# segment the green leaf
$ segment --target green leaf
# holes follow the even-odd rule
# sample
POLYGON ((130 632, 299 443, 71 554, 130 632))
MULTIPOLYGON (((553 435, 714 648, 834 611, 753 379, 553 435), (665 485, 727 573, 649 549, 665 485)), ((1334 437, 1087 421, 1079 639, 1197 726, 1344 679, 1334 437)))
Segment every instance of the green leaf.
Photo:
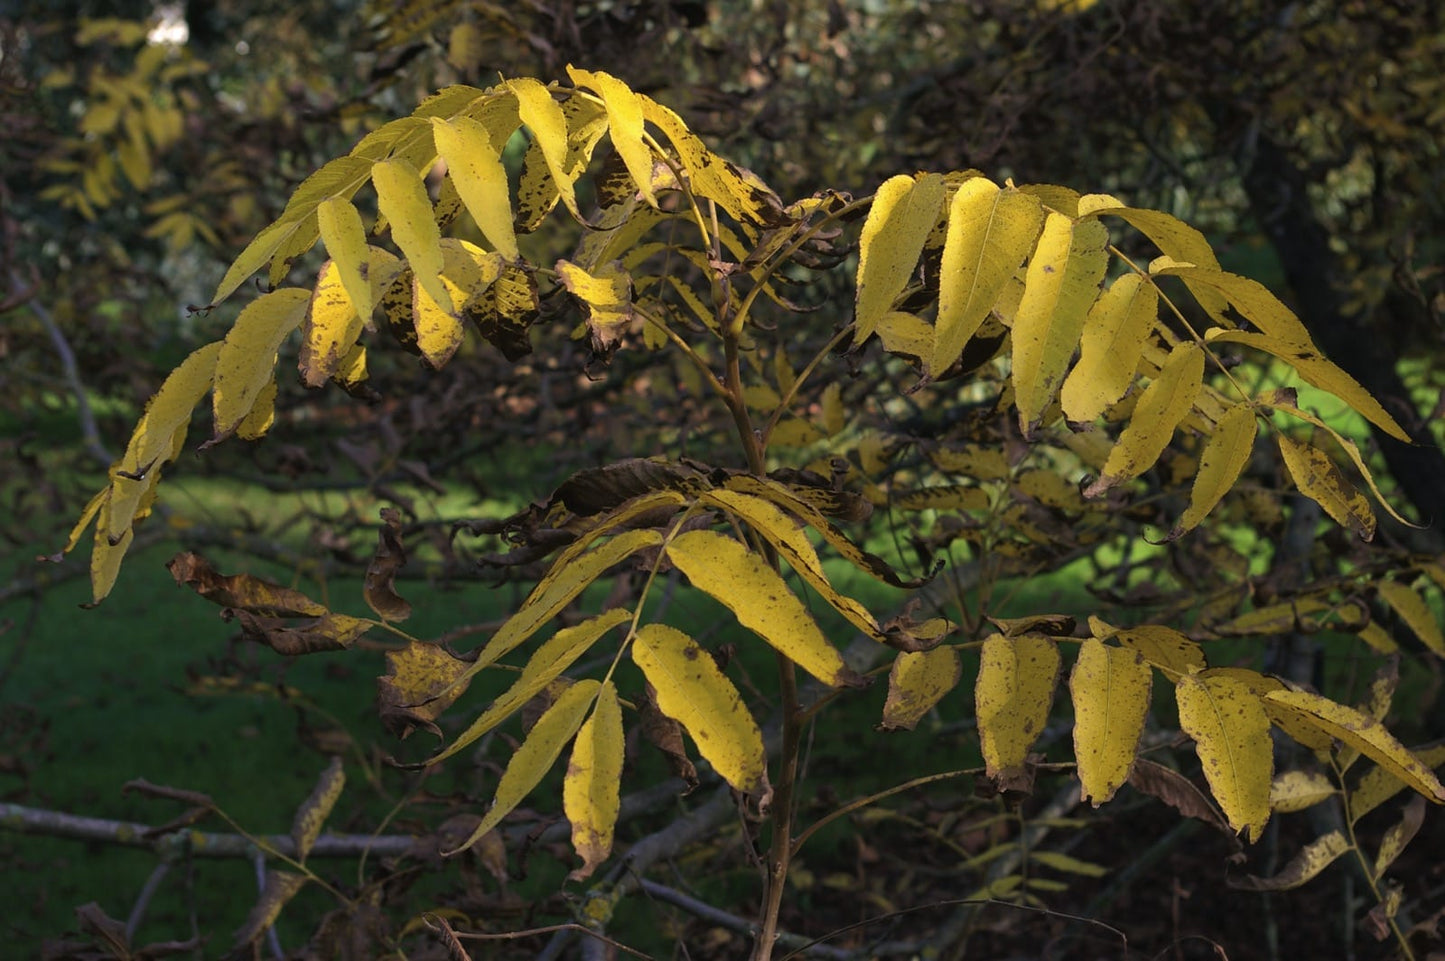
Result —
POLYGON ((1363 540, 1372 540, 1376 528, 1376 519, 1367 499, 1342 474, 1328 455, 1315 447, 1295 441, 1281 432, 1276 438, 1282 457, 1291 477, 1300 491, 1313 500, 1337 523, 1351 529, 1363 540))
POLYGON ((921 718, 935 707, 941 699, 958 685, 962 672, 961 659, 957 650, 950 646, 939 646, 926 651, 913 652, 903 651, 896 656, 889 674, 888 695, 883 708, 881 726, 883 730, 912 730, 921 718))
POLYGON ((1123 482, 1138 476, 1153 465, 1168 445, 1175 430, 1192 409, 1202 387, 1204 366, 1204 353, 1193 341, 1184 341, 1174 347, 1163 367, 1142 394, 1128 425, 1111 451, 1100 477, 1084 491, 1085 496, 1094 497, 1123 482))
POLYGON ((1063 382, 1060 397, 1066 418, 1076 422, 1091 422, 1122 397, 1133 383, 1146 342, 1156 323, 1158 311, 1158 291, 1152 284, 1130 272, 1112 283, 1090 310, 1080 339, 1080 358, 1063 382))
POLYGON ((1270 721, 1258 697, 1245 682, 1230 676, 1207 672, 1181 675, 1175 685, 1181 727, 1196 743, 1196 749, 1212 793, 1235 831, 1245 831, 1250 841, 1257 840, 1270 814, 1269 802, 1273 763, 1273 743, 1269 735, 1270 721))
POLYGON ((391 227, 392 238, 407 260, 417 282, 444 311, 451 312, 455 310, 449 293, 441 281, 444 264, 439 230, 431 204, 419 172, 403 160, 391 159, 376 163, 372 169, 372 178, 377 193, 379 209, 391 227))
POLYGON ((639 630, 633 642, 632 657, 656 691, 656 703, 663 714, 678 721, 696 744, 699 752, 728 784, 741 793, 764 796, 769 793, 764 746, 761 732, 731 681, 721 672, 713 658, 687 635, 666 625, 650 624, 639 630))
POLYGON ((1025 634, 1011 638, 996 633, 984 640, 975 688, 976 716, 988 775, 1007 788, 1024 777, 1024 766, 1029 750, 1043 732, 1052 703, 1061 661, 1057 646, 1053 639, 1043 634, 1025 634))
POLYGON ((566 744, 578 731, 601 691, 601 683, 593 679, 584 679, 570 685, 542 715, 527 734, 525 740, 512 756, 499 782, 493 804, 467 839, 453 849, 441 852, 443 856, 449 857, 468 849, 503 820, 536 786, 552 767, 566 744))
POLYGON ((321 830, 322 826, 334 807, 344 788, 346 778, 342 761, 339 756, 333 756, 326 770, 322 773, 308 798, 295 812, 291 832, 291 836, 296 847, 296 861, 304 863, 321 830))
POLYGON ((1293 690, 1275 690, 1265 695, 1266 702, 1292 715, 1305 724, 1351 746, 1375 762, 1405 784, 1433 801, 1445 801, 1445 789, 1430 768, 1395 739, 1380 722, 1369 715, 1310 692, 1293 690))
MULTIPOLYGON (((561 675, 611 629, 632 618, 631 611, 616 608, 560 630, 539 646, 528 660, 517 680, 462 732, 451 744, 428 760, 427 765, 434 764, 457 753, 510 717, 561 675)), ((469 668, 455 676, 440 691, 454 699, 476 670, 469 668)), ((433 684, 419 685, 409 676, 404 680, 409 689, 419 689, 427 692, 427 697, 418 699, 414 705, 423 707, 438 695, 433 684)), ((401 685, 404 679, 398 669, 396 684, 401 685)))
POLYGON ((939 219, 946 193, 946 182, 940 174, 925 174, 916 178, 902 174, 888 179, 878 189, 861 232, 856 288, 855 344, 861 344, 872 334, 904 289, 916 269, 925 241, 939 219))
POLYGON ((1087 316, 1099 293, 1099 286, 1108 263, 1108 231, 1097 219, 1078 223, 1058 213, 1050 212, 1026 273, 1023 297, 1014 316, 1012 334, 1015 401, 1025 435, 1031 434, 1058 389, 1073 353, 1078 346, 1087 316))
POLYGON ((800 599, 790 591, 783 579, 763 559, 732 538, 713 531, 699 530, 681 534, 667 545, 667 555, 695 587, 711 595, 733 611, 740 624, 754 632, 824 684, 857 686, 859 678, 844 662, 838 651, 830 644, 800 599))
POLYGON ((516 260, 519 255, 514 229, 510 189, 507 173, 501 161, 501 149, 506 143, 494 144, 483 125, 467 117, 460 117, 450 121, 432 119, 433 131, 438 152, 447 165, 449 176, 464 204, 488 242, 507 260, 516 260))
POLYGON ((240 314, 225 338, 216 361, 213 395, 214 426, 213 443, 231 434, 249 412, 261 391, 271 380, 280 343, 302 323, 310 302, 310 292, 299 288, 283 288, 263 295, 248 305, 240 314))
POLYGON ((1108 646, 1094 637, 1083 641, 1069 683, 1075 714, 1074 747, 1082 789, 1080 799, 1091 800, 1095 807, 1111 799, 1120 786, 1126 782, 1132 769, 1150 702, 1152 671, 1138 652, 1121 647, 1108 646))
POLYGON ((1201 456, 1199 470, 1194 482, 1189 506, 1166 537, 1166 541, 1173 541, 1197 527, 1234 485, 1250 459, 1257 430, 1255 411, 1247 403, 1230 407, 1219 419, 1201 456))
POLYGON ((609 679, 603 682, 593 712, 578 732, 563 784, 563 809, 571 825, 572 845, 585 863, 568 875, 568 880, 585 880, 611 853, 616 822, 620 811, 620 786, 624 756, 624 736, 621 710, 615 687, 609 679))
POLYGON ((940 280, 936 334, 931 357, 927 358, 929 373, 936 376, 956 361, 1036 242, 1044 213, 1037 199, 1010 186, 1001 189, 985 177, 973 177, 961 183, 951 203, 939 274, 940 280))

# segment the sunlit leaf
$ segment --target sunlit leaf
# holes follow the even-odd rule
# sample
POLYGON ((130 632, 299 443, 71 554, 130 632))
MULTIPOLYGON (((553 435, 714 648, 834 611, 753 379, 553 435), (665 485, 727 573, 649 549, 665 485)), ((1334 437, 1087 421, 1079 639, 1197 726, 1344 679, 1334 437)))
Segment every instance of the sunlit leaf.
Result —
POLYGON ((734 685, 721 671, 712 657, 683 632, 661 624, 648 624, 639 630, 633 642, 632 656, 655 690, 656 702, 662 713, 677 720, 696 744, 699 752, 728 784, 742 793, 765 796, 769 792, 766 768, 766 759, 761 732, 734 685))
POLYGON ((1267 702, 1292 714, 1305 723, 1361 752, 1410 787, 1433 801, 1445 801, 1445 789, 1431 769, 1395 739, 1380 722, 1369 715, 1311 692, 1295 690, 1276 690, 1265 695, 1267 702))
POLYGON ((1108 260, 1108 231, 1097 219, 1077 223, 1053 211, 1046 218, 1043 231, 1026 272, 1024 292, 1012 324, 1013 363, 1012 378, 1020 422, 1026 434, 1031 433, 1058 390, 1071 357, 1078 346, 1088 313, 1097 298, 1108 260))
POLYGON ((213 395, 214 430, 213 440, 229 436, 250 411, 261 391, 272 378, 278 350, 283 340, 302 323, 309 303, 310 292, 297 288, 284 288, 263 295, 243 309, 225 338, 216 361, 213 395))
POLYGON ((602 98, 606 106, 610 136, 614 147, 643 198, 651 205, 656 206, 656 199, 652 188, 653 160, 651 149, 644 141, 644 115, 640 99, 627 85, 609 74, 598 71, 582 70, 569 65, 568 73, 574 84, 592 89, 602 98))
POLYGON ((1407 584, 1393 580, 1377 581, 1376 588, 1380 596, 1425 646, 1441 656, 1445 656, 1445 641, 1439 621, 1424 598, 1407 584))
POLYGON ((1196 750, 1212 792, 1235 831, 1244 831, 1252 842, 1258 839, 1270 814, 1269 799, 1273 765, 1273 743, 1269 735, 1270 721, 1257 697, 1244 682, 1232 677, 1206 673, 1180 675, 1175 686, 1181 727, 1196 743, 1196 750))
POLYGON ((1157 319, 1159 294, 1156 287, 1131 272, 1115 280, 1090 309, 1080 340, 1080 358, 1062 384, 1060 397, 1065 415, 1072 422, 1092 422, 1122 397, 1133 382, 1148 337, 1157 319))
POLYGON ((1376 527, 1376 519, 1367 499, 1343 475, 1328 455, 1314 446, 1301 443, 1281 432, 1276 438, 1282 457, 1291 477, 1300 491, 1320 505, 1329 516, 1342 526, 1351 528, 1362 540, 1372 540, 1376 527))
POLYGON ((457 309, 440 278, 444 267, 439 230, 430 200, 418 171, 403 160, 392 159, 377 162, 372 169, 372 179, 377 193, 379 210, 391 227, 392 238, 405 257, 417 283, 443 311, 451 312, 457 309))
POLYGON ((432 124, 437 150, 447 165, 449 176, 465 206, 489 243, 506 259, 515 260, 519 255, 514 231, 510 189, 506 170, 501 161, 501 149, 506 143, 493 144, 484 125, 467 117, 459 117, 449 121, 434 117, 432 124))
POLYGON ((984 641, 975 689, 976 715, 987 772, 1006 789, 1020 779, 1029 750, 1042 734, 1052 704, 1061 661, 1057 646, 1053 639, 1041 634, 1025 634, 1011 639, 995 633, 984 641))
POLYGON ((568 875, 568 880, 583 880, 591 876, 597 866, 611 854, 615 826, 620 809, 620 781, 622 776, 624 749, 622 716, 616 690, 611 681, 603 681, 592 714, 578 732, 563 784, 563 809, 571 825, 573 846, 585 863, 568 875))
POLYGON ((1207 667, 1203 648, 1177 630, 1161 625, 1141 625, 1130 628, 1117 628, 1090 614, 1089 621, 1092 635, 1101 640, 1115 638, 1123 646, 1138 652, 1149 664, 1174 674, 1185 674, 1207 667))
POLYGON ((890 178, 879 187, 861 232, 856 287, 855 344, 861 344, 874 332, 880 320, 887 314, 915 271, 925 241, 939 219, 946 192, 946 183, 940 174, 924 174, 917 178, 901 175, 890 178))
POLYGON ((716 532, 701 530, 681 534, 667 545, 667 555, 698 589, 706 592, 731 609, 741 625, 753 631, 816 678, 829 686, 857 685, 860 681, 825 636, 800 599, 794 595, 779 575, 763 559, 732 538, 716 532))
POLYGON ((341 197, 333 197, 319 203, 317 210, 319 231, 327 252, 337 271, 340 282, 356 312, 362 320, 369 318, 375 305, 375 296, 371 282, 367 276, 370 264, 370 250, 366 242, 365 229, 359 213, 349 200, 341 197))
POLYGON ((1140 397, 1129 422, 1109 456, 1101 476, 1085 490, 1085 496, 1093 497, 1144 472, 1156 462, 1171 440, 1175 430, 1192 409, 1202 386, 1204 367, 1204 353, 1193 341, 1183 341, 1172 350, 1165 364, 1140 397))
POLYGON ((580 219, 575 194, 575 175, 568 165, 568 124, 563 110, 545 86, 533 78, 517 78, 507 81, 506 85, 517 98, 519 117, 531 132, 534 142, 541 153, 555 188, 559 193, 561 201, 574 216, 580 219))
POLYGON ((444 856, 450 856, 470 848, 526 798, 552 767, 566 744, 578 731, 601 690, 601 683, 593 679, 584 679, 570 685, 542 715, 513 755, 500 779, 492 805, 468 838, 455 848, 442 852, 444 856))
POLYGON ((1250 460, 1257 429, 1255 410, 1242 403, 1230 408, 1218 421, 1201 456, 1199 470, 1194 482, 1189 506, 1169 533, 1166 540, 1174 540, 1197 527, 1234 485, 1250 460))
POLYGON ((952 364, 975 333, 1032 248, 1044 216, 1038 200, 1009 186, 1002 189, 984 177, 973 177, 960 185, 951 203, 940 268, 939 302, 932 356, 927 359, 929 372, 936 376, 952 364))
POLYGON ((881 724, 883 730, 912 730, 921 718, 935 707, 941 699, 958 685, 962 674, 961 659, 957 650, 951 646, 941 645, 930 650, 915 652, 901 652, 895 657, 889 676, 887 697, 883 710, 881 724))
POLYGON ((1139 653, 1128 648, 1108 646, 1093 637, 1082 643, 1069 683, 1075 714, 1074 743, 1083 800, 1091 800, 1095 807, 1111 798, 1129 778, 1150 703, 1152 671, 1139 653))

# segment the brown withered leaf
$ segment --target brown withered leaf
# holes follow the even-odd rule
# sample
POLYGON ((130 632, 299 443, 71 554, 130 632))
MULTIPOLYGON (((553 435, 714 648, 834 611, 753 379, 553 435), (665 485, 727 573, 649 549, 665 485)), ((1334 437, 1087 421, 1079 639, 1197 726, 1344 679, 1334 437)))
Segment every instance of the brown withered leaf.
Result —
POLYGON ((698 775, 694 765, 687 756, 680 724, 674 719, 662 713, 657 704, 655 690, 650 683, 645 686, 643 695, 637 699, 642 735, 664 754, 674 775, 682 779, 686 784, 684 794, 691 793, 699 783, 698 775))
POLYGON ((328 612, 321 616, 298 621, 290 618, 262 616, 246 610, 227 608, 221 612, 224 619, 237 621, 245 638, 269 647, 281 655, 294 656, 346 649, 366 632, 373 625, 369 621, 347 615, 328 612))
POLYGON ((166 564, 178 585, 190 587, 201 596, 224 608, 232 608, 271 618, 318 617, 328 613, 327 608, 298 591, 275 584, 247 574, 221 575, 201 556, 192 552, 180 552, 166 564))
POLYGON ((379 531, 377 548, 366 572, 364 583, 364 596, 367 603, 375 613, 385 621, 403 621, 412 614, 411 605, 394 591, 395 574, 406 564, 406 554, 401 538, 402 523, 399 512, 393 508, 384 508, 379 512, 383 525, 379 531))
POLYGON ((559 503, 578 516, 591 516, 611 510, 640 495, 666 489, 683 490, 702 486, 702 474, 691 465, 640 458, 628 458, 603 467, 578 471, 557 487, 549 503, 549 507, 559 503))
POLYGON ((467 688, 469 681, 450 687, 466 670, 469 665, 439 645, 412 640, 405 649, 386 653, 388 672, 378 679, 378 711, 382 724, 394 735, 403 739, 418 727, 441 738, 442 732, 434 722, 467 688))
POLYGON ((473 322, 481 336, 500 350, 507 359, 514 362, 532 352, 529 330, 539 315, 540 307, 537 282, 533 271, 519 265, 507 264, 497 279, 479 296, 466 305, 465 314, 473 322))
POLYGON ((1241 848, 1238 838, 1223 816, 1203 792, 1183 774, 1151 760, 1139 756, 1135 761, 1128 783, 1137 790, 1163 801, 1185 815, 1205 822, 1233 840, 1237 850, 1241 848))
POLYGON ((1073 616, 1057 614, 1043 614, 1017 618, 1006 619, 987 616, 988 620, 1007 638, 1017 637, 1023 634, 1035 632, 1055 637, 1066 637, 1072 635, 1077 622, 1073 616))

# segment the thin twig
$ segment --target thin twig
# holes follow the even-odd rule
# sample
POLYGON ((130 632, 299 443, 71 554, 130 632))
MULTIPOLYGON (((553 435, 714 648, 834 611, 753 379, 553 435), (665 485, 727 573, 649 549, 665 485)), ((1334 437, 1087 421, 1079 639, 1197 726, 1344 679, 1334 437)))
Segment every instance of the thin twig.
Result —
POLYGON ((168 860, 160 860, 147 879, 137 897, 126 923, 125 932, 127 942, 133 943, 150 901, 170 870, 171 864, 168 860))
MULTIPOLYGON (((65 379, 77 403, 77 412, 86 451, 102 466, 108 468, 114 459, 102 441, 79 370, 74 351, 53 316, 38 298, 31 298, 27 303, 28 308, 39 319, 46 330, 63 367, 65 379)), ((21 279, 12 272, 12 282, 18 285, 21 279)))

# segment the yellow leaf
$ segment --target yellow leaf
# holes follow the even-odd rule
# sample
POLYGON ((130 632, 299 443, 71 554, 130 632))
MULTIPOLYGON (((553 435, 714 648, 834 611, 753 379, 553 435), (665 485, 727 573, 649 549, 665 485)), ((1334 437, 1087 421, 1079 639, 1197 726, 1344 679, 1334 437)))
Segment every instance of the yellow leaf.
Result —
POLYGON ((928 365, 929 374, 937 376, 959 358, 967 341, 974 335, 1037 240, 1044 213, 1038 199, 1008 186, 1002 189, 983 176, 969 179, 958 188, 950 207, 939 275, 940 283, 935 339, 928 365))
POLYGON ((1140 397, 1129 423, 1111 452, 1100 477, 1085 490, 1085 496, 1093 497, 1142 473, 1155 463, 1168 445, 1176 428, 1192 409, 1202 386, 1205 353, 1192 341, 1184 341, 1173 348, 1165 364, 1140 397))
POLYGON ((896 657, 890 671, 888 693, 882 715, 881 727, 885 730, 912 730, 923 716, 935 707, 943 697, 958 685, 962 671, 961 659, 956 648, 941 645, 930 650, 918 652, 900 652, 896 657))
POLYGON ((275 403, 278 387, 274 371, 271 378, 262 388, 251 409, 236 428, 236 436, 244 440, 258 440, 268 433, 275 421, 275 403))
MULTIPOLYGON (((433 756, 427 763, 434 764, 457 753, 504 721, 555 680, 608 631, 631 618, 631 612, 617 608, 560 630, 539 646, 528 660, 517 680, 444 749, 433 756)), ((448 691, 464 686, 475 671, 469 668, 448 683, 448 691)))
POLYGON ((828 641, 800 599, 791 592, 779 574, 760 557, 734 539, 713 531, 699 530, 681 534, 667 545, 667 555, 694 585, 732 610, 738 621, 825 684, 833 687, 858 684, 858 676, 847 667, 839 653, 828 641))
POLYGON ((1416 796, 1405 808, 1400 820, 1391 826, 1381 839, 1373 870, 1373 877, 1378 881, 1413 839, 1422 825, 1425 811, 1424 802, 1416 796))
POLYGON ((439 231, 430 200, 417 170, 401 159, 379 161, 372 167, 372 178, 377 194, 380 213, 390 223, 392 238, 405 257, 419 284, 444 311, 451 312, 455 309, 449 293, 441 281, 444 264, 439 231))
POLYGON ((1338 858, 1352 849, 1352 845, 1342 831, 1335 830, 1318 838, 1306 846, 1277 874, 1269 878, 1251 876, 1232 882, 1232 886, 1245 890, 1262 891, 1275 891, 1288 890, 1299 887, 1318 875, 1338 858))
MULTIPOLYGON (((272 926, 282 909, 310 879, 309 875, 292 872, 267 869, 261 893, 243 925, 236 933, 235 939, 238 946, 250 945, 258 942, 272 926)), ((237 956, 245 956, 239 950, 237 956)))
POLYGON ((1338 789, 1323 773, 1294 770, 1278 774, 1272 782, 1270 794, 1270 806, 1273 811, 1281 813, 1292 813, 1305 810, 1340 793, 1338 789))
POLYGON ((559 279, 570 294, 582 303, 587 312, 587 325, 592 334, 593 342, 603 349, 613 346, 631 324, 633 318, 632 299, 632 276, 616 261, 600 265, 592 273, 566 260, 560 260, 555 264, 559 279))
POLYGON ((652 188, 653 160, 651 149, 644 141, 644 115, 640 99, 626 84, 607 73, 582 70, 568 65, 568 73, 574 84, 590 88, 602 98, 606 107, 610 137, 616 151, 642 196, 651 205, 656 207, 656 199, 652 188))
POLYGON ((1258 697, 1242 680, 1226 675, 1205 673, 1180 675, 1175 685, 1181 729, 1196 741, 1196 749, 1212 793, 1235 831, 1246 831, 1250 842, 1257 840, 1270 814, 1269 801, 1273 764, 1273 743, 1270 737, 1270 721, 1258 697))
POLYGON ((440 852, 445 856, 451 856, 467 849, 493 828, 523 800, 550 770, 566 744, 578 731, 601 688, 601 683, 593 679, 583 679, 569 686, 541 716, 510 760, 498 784, 495 797, 489 810, 465 841, 451 850, 440 852))
POLYGON ((363 327, 363 322, 345 285, 342 271, 333 259, 323 263, 313 290, 302 329, 302 340, 298 364, 304 383, 309 387, 320 387, 331 377, 359 338, 363 327))
POLYGON ((923 363, 932 356, 935 329, 921 318, 911 313, 890 310, 877 320, 876 331, 884 349, 891 353, 917 358, 923 363))
POLYGON ((632 656, 655 690, 657 704, 662 713, 678 721, 696 744, 699 752, 731 787, 745 794, 765 795, 769 792, 764 747, 761 732, 734 685, 721 671, 712 657, 684 633, 662 624, 648 624, 638 631, 633 643, 632 656))
POLYGON ((652 123, 664 133, 675 151, 693 194, 716 201, 734 220, 757 223, 773 219, 781 208, 780 200, 760 179, 711 152, 686 126, 674 111, 639 93, 638 98, 646 121, 652 123))
POLYGON ((975 486, 963 485, 948 485, 944 486, 916 488, 894 498, 894 505, 903 510, 988 511, 992 504, 992 499, 987 491, 975 486))
POLYGON ((1230 408, 1217 422, 1201 457, 1199 470, 1194 482, 1189 506, 1165 539, 1171 541, 1196 528, 1234 485, 1250 459, 1257 430, 1255 411, 1245 403, 1230 408))
POLYGON ((412 292, 412 321, 416 334, 416 345, 426 362, 434 369, 440 369, 450 360, 464 339, 464 327, 458 311, 464 294, 448 276, 442 274, 436 281, 447 293, 447 301, 457 306, 457 310, 448 309, 437 302, 422 284, 419 277, 415 277, 412 292))
POLYGON ((1286 711, 1308 725, 1356 749, 1410 787, 1433 801, 1445 801, 1445 789, 1430 768, 1395 739, 1381 723, 1369 715, 1310 692, 1291 690, 1275 690, 1266 695, 1266 702, 1286 711))
POLYGON ((1022 775, 1029 750, 1043 732, 1053 699, 1060 666, 1059 650, 1052 638, 1041 634, 1024 634, 1010 639, 995 633, 984 641, 975 689, 976 715, 987 773, 1005 786, 1022 775))
POLYGON ((1030 434, 1056 393, 1070 359, 1078 345, 1088 313, 1099 293, 1099 285, 1107 266, 1108 231, 1097 219, 1077 223, 1058 213, 1050 212, 1027 270, 1023 295, 1013 320, 1012 336, 1015 401, 1025 434, 1030 434))
POLYGON ((1151 276, 1176 276, 1181 278, 1192 293, 1199 290, 1223 296, 1247 320, 1269 339, 1293 348, 1302 348, 1315 352, 1313 342, 1303 323, 1270 291, 1257 281, 1197 262, 1181 262, 1167 255, 1152 262, 1149 268, 1151 276))
POLYGON ((340 756, 333 756, 327 768, 321 775, 309 796, 296 811, 291 831, 291 835, 296 847, 296 861, 304 863, 319 834, 323 825, 343 791, 346 779, 343 765, 340 756))
POLYGON ((1277 442, 1287 469, 1300 491, 1320 505, 1328 515, 1338 523, 1351 529, 1362 539, 1367 541, 1372 539, 1376 528, 1376 520, 1368 501, 1342 474, 1327 454, 1312 446, 1295 441, 1281 432, 1277 437, 1277 442))
POLYGON ((1128 780, 1150 703, 1152 670, 1139 653, 1126 648, 1109 646, 1094 638, 1083 640, 1069 683, 1075 715, 1074 742, 1082 800, 1091 800, 1095 807, 1111 799, 1120 786, 1128 780))
MULTIPOLYGON (((1407 784, 1391 770, 1383 766, 1376 766, 1362 776, 1349 798, 1349 815, 1355 823, 1406 788, 1407 784)), ((1438 744, 1431 747, 1416 748, 1412 753, 1422 763, 1433 770, 1445 762, 1445 745, 1438 744)))
POLYGON ((447 165, 449 176, 465 206, 488 241, 505 259, 515 260, 519 255, 513 224, 510 188, 507 173, 501 161, 501 149, 506 144, 493 144, 485 127, 469 117, 459 117, 450 121, 432 118, 433 131, 438 152, 447 165))
POLYGON ((566 117, 562 109, 545 86, 533 78, 517 78, 506 82, 506 86, 516 96, 520 121, 529 128, 563 203, 574 216, 581 220, 574 191, 575 173, 568 167, 568 130, 566 117))
POLYGON ((488 667, 530 637, 608 569, 640 550, 660 544, 663 536, 655 530, 639 529, 617 535, 593 550, 582 552, 565 551, 557 558, 520 607, 498 630, 483 648, 465 676, 469 677, 488 667))
MULTIPOLYGON (((155 486, 156 476, 164 459, 169 459, 188 426, 194 409, 212 385, 217 361, 221 354, 222 342, 213 342, 195 350, 169 374, 155 395, 149 400, 124 452, 110 472, 110 483, 105 525, 97 530, 100 537, 114 538, 130 528, 142 499, 155 486)), ((100 507, 94 500, 87 514, 100 507)), ((72 536, 72 546, 79 533, 78 529, 72 536)), ((105 595, 106 591, 97 593, 96 601, 105 595)))
POLYGON ((214 440, 231 435, 250 411, 261 391, 272 379, 280 343, 304 320, 311 293, 301 288, 285 288, 266 293, 243 309, 224 339, 216 362, 213 395, 214 440))
POLYGON ((1408 585, 1397 581, 1379 581, 1376 586, 1381 597, 1409 627, 1425 646, 1440 655, 1445 656, 1445 640, 1438 620, 1423 597, 1408 585))
POLYGON ((1418 528, 1395 510, 1379 488, 1355 441, 1344 436, 1317 416, 1295 405, 1295 392, 1291 389, 1280 389, 1262 398, 1264 402, 1275 409, 1307 422, 1328 433, 1345 452, 1368 485, 1377 500, 1393 518, 1405 526, 1418 528))
POLYGON ((403 740, 418 726, 441 738, 442 732, 434 722, 469 686, 467 681, 457 681, 470 665, 437 644, 411 639, 406 647, 385 653, 387 672, 378 679, 377 708, 382 725, 403 740))
POLYGON ((134 538, 134 528, 128 528, 113 538, 101 537, 99 529, 94 539, 90 568, 90 574, 92 586, 92 606, 98 603, 110 593, 118 576, 119 567, 134 538))
POLYGON ((823 428, 829 438, 835 436, 843 430, 847 423, 847 414, 844 409, 842 401, 842 391, 841 384, 835 382, 827 385, 824 389, 821 400, 822 420, 823 428))
POLYGON ((855 344, 861 344, 874 332, 914 273, 925 241, 939 219, 946 193, 946 182, 940 174, 924 174, 918 178, 902 175, 891 177, 879 187, 861 232, 856 287, 855 344))
POLYGON ((317 209, 320 236, 347 296, 357 315, 364 321, 370 318, 376 302, 376 294, 368 277, 368 271, 371 265, 370 249, 366 242, 365 229, 359 213, 349 200, 341 197, 332 197, 321 202, 317 209))
POLYGON ((578 732, 563 785, 563 808, 572 828, 572 845, 585 863, 568 875, 568 880, 585 880, 611 852, 615 826, 620 810, 620 785, 624 755, 624 737, 621 711, 615 687, 611 681, 604 680, 592 714, 578 732))
MULTIPOLYGON (((1200 231, 1167 213, 1155 210, 1129 207, 1110 195, 1095 194, 1079 197, 1076 216, 1117 216, 1147 236, 1164 255, 1178 262, 1196 265, 1205 269, 1219 270, 1218 261, 1207 239, 1200 231)), ((1223 311, 1228 303, 1220 293, 1201 284, 1197 289, 1191 287, 1191 292, 1203 307, 1213 315, 1223 311)))
POLYGON ((1091 308, 1081 336, 1079 359, 1063 383, 1060 398, 1066 417, 1075 422, 1091 422, 1122 397, 1133 382, 1147 340, 1154 327, 1158 309, 1158 290, 1132 272, 1121 277, 1110 286, 1091 308))
POLYGON ((1276 356, 1292 367, 1306 383, 1335 395, 1368 420, 1399 440, 1410 443, 1410 436, 1388 411, 1361 385, 1345 371, 1323 356, 1311 342, 1298 343, 1276 334, 1212 328, 1205 334, 1208 343, 1238 343, 1276 356))

